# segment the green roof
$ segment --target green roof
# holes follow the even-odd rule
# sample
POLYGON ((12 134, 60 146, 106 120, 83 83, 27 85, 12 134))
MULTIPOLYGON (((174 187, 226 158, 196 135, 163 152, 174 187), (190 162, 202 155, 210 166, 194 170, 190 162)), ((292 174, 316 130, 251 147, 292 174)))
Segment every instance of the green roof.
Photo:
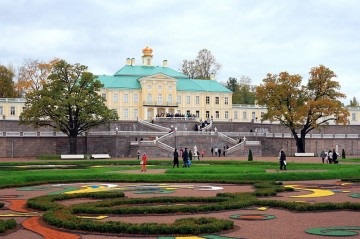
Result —
POLYGON ((142 77, 146 76, 153 75, 160 73, 176 78, 189 78, 184 74, 167 67, 151 66, 136 66, 126 65, 119 70, 113 75, 118 76, 137 76, 142 77))
POLYGON ((177 79, 177 91, 209 92, 214 92, 231 93, 231 91, 224 86, 218 82, 213 80, 208 80, 190 79, 182 73, 166 67, 142 66, 132 66, 126 65, 115 73, 113 76, 101 75, 103 76, 98 76, 98 78, 105 88, 120 89, 136 89, 140 90, 141 88, 139 81, 140 78, 161 73, 170 77, 177 79))
POLYGON ((104 75, 102 76, 98 76, 99 81, 104 85, 104 88, 110 88, 133 89, 141 89, 141 87, 139 81, 138 82, 139 77, 135 76, 121 76, 123 77, 115 76, 108 76, 104 75))

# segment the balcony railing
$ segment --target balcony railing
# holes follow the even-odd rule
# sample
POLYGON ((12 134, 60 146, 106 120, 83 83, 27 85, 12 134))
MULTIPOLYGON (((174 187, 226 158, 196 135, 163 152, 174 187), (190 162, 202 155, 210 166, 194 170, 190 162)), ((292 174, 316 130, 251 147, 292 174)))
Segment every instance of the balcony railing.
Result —
POLYGON ((143 106, 154 106, 171 107, 178 107, 178 103, 177 102, 163 101, 144 101, 143 104, 143 106))

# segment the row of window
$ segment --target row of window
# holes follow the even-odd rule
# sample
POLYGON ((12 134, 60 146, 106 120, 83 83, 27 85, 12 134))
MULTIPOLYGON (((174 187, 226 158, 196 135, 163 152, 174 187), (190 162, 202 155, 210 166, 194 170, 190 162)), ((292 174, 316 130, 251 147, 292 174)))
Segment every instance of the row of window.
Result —
MULTIPOLYGON (((113 93, 112 102, 116 104, 119 100, 119 94, 117 93, 113 93)), ((130 94, 127 93, 123 94, 123 103, 128 103, 129 101, 129 95, 130 94)), ((139 94, 134 94, 133 97, 133 102, 138 104, 139 100, 139 94)), ((157 98, 157 102, 159 103, 163 102, 163 95, 158 93, 157 98)), ((153 101, 153 97, 151 93, 147 93, 147 99, 148 103, 153 101)), ((172 103, 173 101, 173 95, 168 93, 167 98, 167 102, 172 103)), ((191 96, 189 95, 185 97, 185 100, 186 104, 191 104, 191 96)), ((177 95, 176 99, 178 104, 182 104, 182 97, 181 95, 177 95)), ((195 96, 195 104, 200 104, 200 96, 195 96)), ((215 104, 220 104, 220 97, 216 96, 214 100, 215 104)), ((229 104, 229 97, 224 97, 224 104, 227 105, 229 104)), ((210 97, 206 95, 205 102, 206 104, 210 104, 210 97)), ((102 97, 106 98, 106 93, 102 93, 102 97)))
MULTIPOLYGON (((164 87, 162 85, 158 85, 157 89, 159 90, 157 91, 162 91, 162 87, 164 87)), ((147 88, 148 91, 152 91, 152 85, 148 85, 147 88)), ((172 86, 168 86, 168 91, 171 92, 172 90, 172 86)))

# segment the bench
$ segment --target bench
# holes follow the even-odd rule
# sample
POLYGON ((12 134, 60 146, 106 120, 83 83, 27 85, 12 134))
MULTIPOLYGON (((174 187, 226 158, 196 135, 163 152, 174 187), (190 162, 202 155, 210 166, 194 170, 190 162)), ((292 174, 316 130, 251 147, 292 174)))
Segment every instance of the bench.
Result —
POLYGON ((315 156, 314 153, 295 153, 295 156, 298 157, 314 157, 315 156))
POLYGON ((67 155, 61 155, 61 159, 84 159, 84 156, 86 155, 82 154, 78 154, 74 155, 69 154, 67 155))
POLYGON ((109 154, 93 154, 92 153, 91 158, 96 159, 110 159, 111 158, 109 154))

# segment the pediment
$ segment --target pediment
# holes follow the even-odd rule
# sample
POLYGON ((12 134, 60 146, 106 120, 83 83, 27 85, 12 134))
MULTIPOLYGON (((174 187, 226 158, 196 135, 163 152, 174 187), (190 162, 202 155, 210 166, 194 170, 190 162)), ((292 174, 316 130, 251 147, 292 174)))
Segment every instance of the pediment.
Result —
POLYGON ((139 81, 146 81, 144 80, 149 81, 177 81, 177 79, 169 76, 165 74, 161 73, 157 73, 157 74, 147 76, 139 78, 139 81))

